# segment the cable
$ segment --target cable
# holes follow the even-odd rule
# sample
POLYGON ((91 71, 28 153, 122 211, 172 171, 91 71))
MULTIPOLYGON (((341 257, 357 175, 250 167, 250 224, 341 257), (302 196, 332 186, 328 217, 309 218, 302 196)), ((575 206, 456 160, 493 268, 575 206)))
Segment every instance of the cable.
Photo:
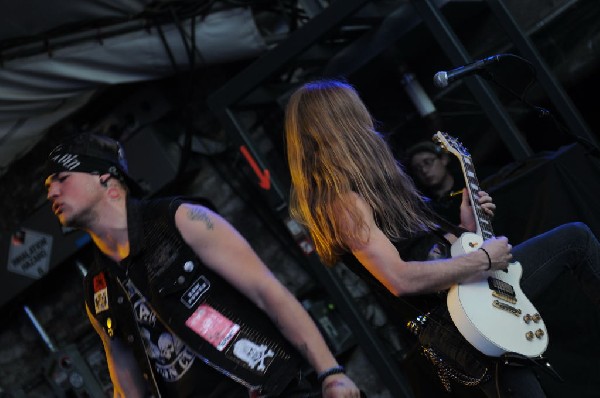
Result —
POLYGON ((519 60, 528 66, 532 74, 532 78, 521 94, 517 93, 509 87, 499 82, 492 73, 482 73, 481 76, 520 101, 535 112, 541 118, 550 118, 557 130, 568 136, 581 144, 589 150, 589 153, 597 157, 600 157, 600 148, 590 141, 583 137, 573 133, 560 121, 556 117, 552 112, 545 108, 531 104, 525 97, 527 92, 532 85, 537 75, 534 67, 529 61, 519 56, 512 54, 504 54, 505 56, 509 56, 519 60))

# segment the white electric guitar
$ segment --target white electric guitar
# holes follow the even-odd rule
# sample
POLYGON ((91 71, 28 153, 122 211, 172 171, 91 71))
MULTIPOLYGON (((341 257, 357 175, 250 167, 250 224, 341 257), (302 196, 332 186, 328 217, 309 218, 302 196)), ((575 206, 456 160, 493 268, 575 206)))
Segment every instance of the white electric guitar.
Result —
MULTIPOLYGON (((519 287, 523 268, 519 262, 511 262, 506 270, 490 271, 488 278, 480 281, 456 284, 450 288, 447 299, 448 310, 455 325, 468 342, 481 352, 489 356, 498 357, 505 353, 515 353, 534 358, 544 353, 548 344, 548 334, 545 325, 538 312, 519 287)), ((479 184, 470 155, 460 142, 442 132, 437 132, 433 138, 443 149, 453 154, 459 159, 466 183, 466 188, 471 201, 477 227, 476 233, 464 233, 451 247, 452 258, 479 249, 484 240, 494 237, 490 218, 481 207, 478 201, 479 184)))

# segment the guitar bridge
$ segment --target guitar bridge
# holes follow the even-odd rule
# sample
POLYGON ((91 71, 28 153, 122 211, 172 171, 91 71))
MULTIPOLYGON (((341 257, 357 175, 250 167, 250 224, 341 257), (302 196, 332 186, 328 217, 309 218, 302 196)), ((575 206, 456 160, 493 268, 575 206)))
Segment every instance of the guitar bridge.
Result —
POLYGON ((516 316, 520 316, 522 312, 521 310, 496 300, 493 301, 493 306, 497 308, 505 311, 511 313, 516 316))
POLYGON ((512 304, 517 304, 516 295, 514 289, 511 285, 497 278, 489 277, 488 280, 488 284, 493 296, 500 299, 508 302, 512 304))

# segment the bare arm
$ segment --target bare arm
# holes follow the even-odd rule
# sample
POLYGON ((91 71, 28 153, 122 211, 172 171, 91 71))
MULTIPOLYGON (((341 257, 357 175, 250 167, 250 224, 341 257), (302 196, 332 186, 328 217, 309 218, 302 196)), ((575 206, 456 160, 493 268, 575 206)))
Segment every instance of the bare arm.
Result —
POLYGON ((111 340, 99 323, 91 314, 86 304, 86 311, 92 325, 100 337, 104 346, 109 372, 114 388, 114 398, 131 398, 144 397, 146 390, 146 384, 144 379, 132 352, 126 344, 117 339, 111 340))
MULTIPOLYGON (((395 247, 376 224, 371 210, 367 203, 355 193, 355 202, 368 226, 368 235, 365 243, 347 242, 353 253, 363 266, 396 296, 432 292, 448 288, 454 284, 474 278, 483 277, 488 266, 487 256, 479 250, 456 258, 426 261, 403 261, 395 247)), ((511 257, 510 251, 511 247, 505 238, 494 238, 485 242, 483 246, 489 253, 493 263, 493 269, 501 269, 506 268, 511 257)))
MULTIPOLYGON (((175 217, 176 223, 184 239, 206 265, 216 272, 244 294, 268 315, 287 339, 301 352, 317 372, 322 372, 338 364, 311 318, 297 300, 272 274, 252 249, 245 239, 223 218, 206 208, 198 205, 183 204, 178 209, 175 217)), ((339 374, 328 377, 323 384, 324 397, 359 397, 359 391, 345 375, 339 374)))

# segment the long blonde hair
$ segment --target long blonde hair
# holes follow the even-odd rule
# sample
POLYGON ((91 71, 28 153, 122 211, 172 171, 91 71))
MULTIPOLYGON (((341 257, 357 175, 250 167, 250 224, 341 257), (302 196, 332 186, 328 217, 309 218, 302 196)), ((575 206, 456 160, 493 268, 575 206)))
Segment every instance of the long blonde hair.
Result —
POLYGON ((364 242, 366 224, 348 193, 355 191, 372 207, 378 225, 389 239, 395 241, 401 240, 416 232, 431 230, 436 226, 426 211, 422 198, 400 164, 396 160, 384 139, 375 129, 371 115, 353 87, 346 83, 333 80, 322 80, 304 84, 292 95, 286 108, 285 125, 288 163, 290 168, 292 183, 290 202, 290 215, 308 228, 319 256, 327 264, 334 264, 348 248, 347 242, 364 242), (339 214, 346 214, 353 228, 348 232, 347 223, 339 221, 339 214))

